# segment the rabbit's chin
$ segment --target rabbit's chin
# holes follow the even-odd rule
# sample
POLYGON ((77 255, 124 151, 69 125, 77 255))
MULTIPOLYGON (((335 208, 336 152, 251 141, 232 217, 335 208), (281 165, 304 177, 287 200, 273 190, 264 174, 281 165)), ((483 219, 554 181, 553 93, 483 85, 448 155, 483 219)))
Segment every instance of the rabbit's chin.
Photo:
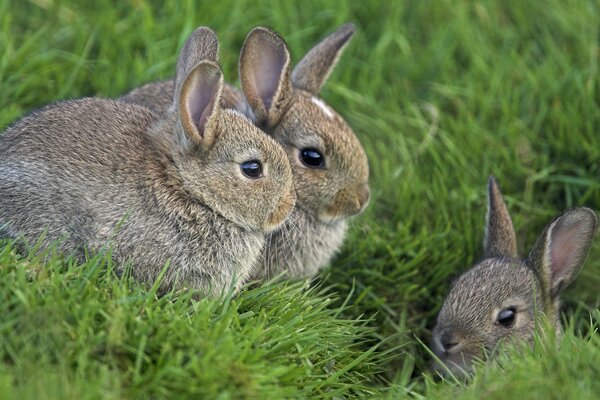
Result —
POLYGON ((328 212, 323 212, 318 214, 316 218, 319 222, 325 225, 335 226, 343 222, 358 214, 354 213, 348 214, 344 213, 340 213, 332 214, 328 212))
POLYGON ((466 379, 472 375, 473 363, 479 357, 466 353, 460 352, 454 354, 438 356, 439 360, 433 361, 432 367, 435 372, 445 377, 451 376, 450 374, 459 379, 466 379))

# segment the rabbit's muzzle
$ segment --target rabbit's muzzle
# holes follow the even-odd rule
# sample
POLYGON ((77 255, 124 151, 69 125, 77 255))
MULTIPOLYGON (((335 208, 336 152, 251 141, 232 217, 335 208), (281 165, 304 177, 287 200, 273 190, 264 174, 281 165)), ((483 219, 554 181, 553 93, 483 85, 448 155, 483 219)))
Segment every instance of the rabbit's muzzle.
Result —
POLYGON ((271 231, 279 227, 291 213, 295 205, 296 200, 296 196, 294 190, 290 190, 282 196, 276 209, 268 218, 266 222, 264 227, 264 231, 267 232, 271 231))
POLYGON ((443 330, 434 332, 432 347, 438 359, 435 363, 434 369, 443 375, 447 375, 448 370, 457 377, 465 376, 469 374, 472 368, 472 364, 474 360, 480 358, 483 354, 481 345, 475 341, 455 331, 442 329, 443 330))
POLYGON ((335 220, 350 217, 361 213, 367 207, 370 197, 370 190, 368 184, 360 184, 358 185, 349 187, 342 189, 334 196, 333 200, 327 210, 323 219, 328 220, 335 220))

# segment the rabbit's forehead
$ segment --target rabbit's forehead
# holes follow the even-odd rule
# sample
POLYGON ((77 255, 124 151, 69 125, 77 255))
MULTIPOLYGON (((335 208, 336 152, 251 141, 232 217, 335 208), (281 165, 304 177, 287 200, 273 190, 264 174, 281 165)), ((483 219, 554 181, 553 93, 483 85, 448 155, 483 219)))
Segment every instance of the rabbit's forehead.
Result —
POLYGON ((317 97, 301 92, 295 99, 281 124, 278 134, 284 136, 279 138, 288 144, 299 148, 306 147, 316 147, 325 152, 328 157, 334 160, 339 167, 360 176, 360 179, 366 180, 368 175, 368 161, 360 143, 352 130, 344 119, 317 97))
POLYGON ((246 158, 277 158, 284 159, 285 155, 282 149, 273 139, 257 128, 242 114, 231 110, 226 110, 223 114, 218 128, 220 131, 218 137, 220 142, 217 149, 219 154, 226 157, 235 158, 239 157, 246 158))
POLYGON ((454 284, 444 304, 444 311, 451 314, 467 314, 486 313, 496 308, 506 306, 505 302, 520 299, 527 301, 536 290, 538 283, 533 272, 518 261, 510 261, 498 259, 489 259, 482 262, 458 278, 454 284))
POLYGON ((354 134, 344 119, 321 99, 315 96, 304 93, 300 93, 295 98, 286 116, 282 122, 287 125, 286 132, 293 137, 298 140, 309 137, 316 137, 326 146, 331 146, 335 144, 348 142, 349 144, 355 138, 354 134))
POLYGON ((312 96, 310 100, 314 104, 318 107, 327 118, 331 120, 335 118, 335 114, 333 110, 327 105, 322 100, 315 96, 312 96))

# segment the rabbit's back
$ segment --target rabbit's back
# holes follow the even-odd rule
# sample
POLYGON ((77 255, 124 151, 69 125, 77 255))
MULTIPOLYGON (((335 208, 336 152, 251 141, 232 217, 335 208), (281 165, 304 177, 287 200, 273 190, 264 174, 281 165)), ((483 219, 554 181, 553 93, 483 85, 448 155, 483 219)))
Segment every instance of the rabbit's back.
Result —
POLYGON ((58 174, 57 179, 69 176, 84 183, 99 180, 107 183, 114 182, 115 176, 130 176, 127 169, 136 164, 143 159, 142 152, 148 148, 148 139, 144 133, 156 116, 148 109, 107 99, 90 98, 55 103, 33 112, 14 123, 0 136, 0 151, 2 158, 0 162, 4 167, 17 162, 19 171, 42 174, 48 179, 54 178, 48 172, 58 174), (85 179, 75 175, 85 173, 85 179))
POLYGON ((102 230, 97 226, 100 220, 118 213, 125 200, 126 187, 135 185, 133 167, 138 163, 133 148, 142 149, 144 140, 143 131, 153 118, 153 114, 140 107, 123 106, 114 101, 95 99, 83 99, 57 103, 31 113, 12 125, 0 138, 0 224, 9 223, 8 232, 21 233, 33 240, 45 232, 48 242, 63 238, 63 250, 73 250, 93 241, 102 230))

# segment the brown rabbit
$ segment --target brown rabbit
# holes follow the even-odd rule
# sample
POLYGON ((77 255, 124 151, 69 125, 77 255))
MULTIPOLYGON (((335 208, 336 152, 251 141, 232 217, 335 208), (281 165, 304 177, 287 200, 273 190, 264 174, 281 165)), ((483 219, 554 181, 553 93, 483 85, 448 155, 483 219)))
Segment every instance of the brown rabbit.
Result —
MULTIPOLYGON (((345 235, 347 218, 360 213, 368 203, 369 197, 368 177, 369 171, 367 158, 358 140, 345 120, 316 96, 336 63, 343 49, 355 31, 353 24, 345 24, 310 50, 292 71, 288 47, 281 37, 267 28, 259 27, 251 31, 246 38, 240 57, 240 80, 247 103, 242 101, 234 88, 228 87, 226 104, 248 115, 254 122, 283 146, 292 166, 297 196, 297 207, 281 228, 268 235, 267 242, 256 278, 266 278, 282 273, 291 278, 310 277, 327 265, 342 243, 345 235)), ((148 84, 125 95, 124 100, 146 104, 158 112, 164 112, 163 99, 156 97, 157 93, 169 93, 170 80, 148 84)))
POLYGON ((238 287, 251 274, 264 244, 265 232, 278 228, 293 209, 295 198, 289 161, 279 145, 259 130, 245 117, 219 106, 223 82, 222 74, 216 60, 217 41, 213 31, 199 27, 187 40, 178 58, 175 90, 170 111, 160 118, 147 108, 114 100, 91 98, 60 102, 36 111, 16 122, 0 137, 0 226, 5 226, 3 234, 33 242, 43 235, 43 247, 59 240, 61 250, 81 256, 85 248, 99 250, 108 242, 119 265, 131 262, 133 276, 144 282, 154 282, 164 265, 170 263, 160 289, 193 287, 209 294, 219 294, 236 280, 238 287))
MULTIPOLYGON (((460 376, 467 375, 474 360, 483 356, 485 352, 490 353, 503 341, 517 341, 532 342, 538 314, 544 314, 560 334, 561 330, 559 319, 559 293, 573 281, 583 265, 591 246, 596 230, 597 218, 594 212, 588 208, 576 208, 566 211, 551 222, 543 232, 526 259, 517 258, 515 233, 507 208, 494 178, 490 177, 488 185, 488 207, 484 247, 484 259, 457 279, 454 283, 441 309, 433 333, 432 348, 439 359, 450 371, 460 376)), ((443 373, 447 370, 439 364, 435 367, 443 373)))

